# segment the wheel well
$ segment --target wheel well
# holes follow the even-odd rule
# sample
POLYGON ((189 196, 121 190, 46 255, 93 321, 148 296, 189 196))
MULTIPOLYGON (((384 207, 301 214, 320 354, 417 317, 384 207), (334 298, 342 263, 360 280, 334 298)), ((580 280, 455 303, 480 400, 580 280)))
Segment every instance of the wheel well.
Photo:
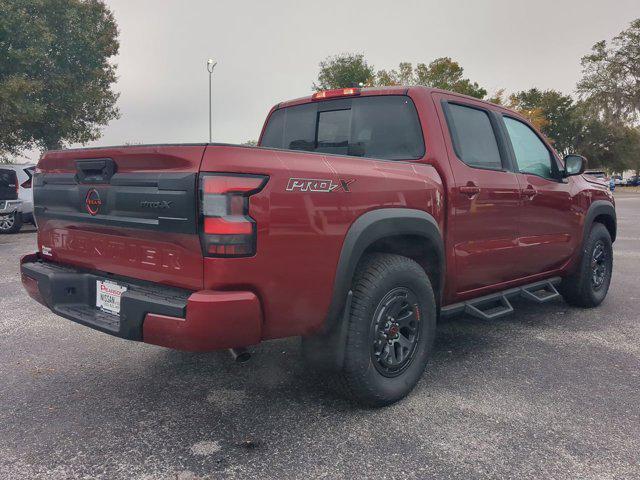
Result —
POLYGON ((388 253, 400 255, 407 257, 417 262, 424 270, 428 276, 434 290, 437 303, 439 306, 442 292, 443 264, 443 260, 439 257, 438 250, 429 239, 418 235, 399 235, 380 239, 369 245, 363 253, 363 258, 365 254, 376 253, 388 253))
POLYGON ((615 221, 610 215, 604 214, 600 214, 594 218, 593 223, 600 223, 604 225, 608 230, 611 237, 612 241, 615 241, 616 235, 616 226, 615 221))

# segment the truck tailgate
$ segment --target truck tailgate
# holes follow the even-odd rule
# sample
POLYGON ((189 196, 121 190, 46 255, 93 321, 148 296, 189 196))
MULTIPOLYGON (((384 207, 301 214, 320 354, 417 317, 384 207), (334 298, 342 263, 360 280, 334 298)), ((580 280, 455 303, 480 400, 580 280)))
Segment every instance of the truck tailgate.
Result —
POLYGON ((40 161, 34 180, 34 212, 38 226, 38 245, 43 257, 59 263, 195 290, 202 288, 202 253, 197 230, 197 176, 204 151, 205 145, 175 145, 171 146, 139 146, 70 150, 47 152, 40 161))

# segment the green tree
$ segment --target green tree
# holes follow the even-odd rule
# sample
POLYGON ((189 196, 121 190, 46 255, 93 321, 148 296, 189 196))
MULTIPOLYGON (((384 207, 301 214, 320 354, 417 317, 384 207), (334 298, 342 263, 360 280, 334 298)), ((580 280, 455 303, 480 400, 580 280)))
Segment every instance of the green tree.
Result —
POLYGON ((377 72, 375 83, 378 86, 386 86, 409 85, 416 85, 416 81, 413 66, 410 62, 400 62, 398 70, 381 70, 377 72))
POLYGON ((638 128, 620 123, 612 123, 593 113, 596 107, 587 100, 576 103, 576 114, 580 119, 579 129, 575 139, 575 151, 588 159, 590 168, 598 167, 606 169, 612 172, 620 172, 629 168, 638 168, 638 161, 640 157, 640 134, 638 128))
POLYGON ((417 84, 452 91, 481 99, 487 95, 487 91, 475 82, 463 77, 464 70, 459 64, 448 57, 442 57, 436 59, 427 65, 421 63, 416 65, 415 74, 417 84))
POLYGON ((576 151, 588 158, 590 168, 601 167, 613 172, 620 172, 630 167, 631 156, 637 149, 633 146, 637 136, 633 128, 617 125, 613 126, 595 117, 590 117, 585 120, 581 133, 576 140, 576 151))
POLYGON ((613 171, 620 171, 632 167, 637 173, 640 168, 640 133, 637 123, 640 118, 640 19, 635 19, 628 28, 608 42, 604 40, 597 43, 593 46, 591 53, 582 58, 583 76, 576 88, 582 100, 579 105, 579 110, 584 122, 577 144, 578 149, 590 158, 593 165, 601 166, 613 171))
POLYGON ((583 76, 577 86, 577 90, 583 99, 588 98, 591 103, 596 106, 599 114, 604 120, 611 123, 626 122, 637 120, 640 114, 640 18, 630 24, 629 28, 623 31, 608 44, 604 40, 597 43, 592 47, 592 52, 582 58, 583 76))
POLYGON ((339 55, 331 56, 320 62, 319 66, 320 70, 318 77, 318 82, 313 84, 312 88, 317 91, 322 90, 353 87, 360 84, 367 85, 371 85, 373 81, 375 72, 373 68, 366 61, 363 54, 351 54, 345 53, 339 55))
POLYGON ((622 172, 625 169, 631 169, 635 171, 635 175, 640 175, 640 127, 626 127, 623 140, 619 146, 618 154, 620 155, 621 161, 624 168, 620 168, 616 171, 622 172))
POLYGON ((0 0, 0 133, 0 155, 17 154, 26 148, 54 149, 68 143, 82 143, 99 138, 101 127, 119 115, 116 105, 118 95, 111 88, 116 79, 115 67, 109 59, 118 53, 117 27, 113 15, 101 0, 0 0))
POLYGON ((472 96, 478 98, 484 98, 488 92, 476 83, 464 77, 464 70, 459 64, 448 57, 437 58, 429 64, 419 63, 414 68, 411 62, 401 62, 397 69, 375 71, 373 66, 369 65, 362 54, 343 54, 329 57, 320 63, 320 70, 317 83, 313 83, 313 89, 321 90, 350 87, 360 85, 369 86, 420 85, 448 90, 472 96))
POLYGON ((510 96, 511 106, 520 112, 529 112, 533 116, 537 115, 545 120, 538 122, 537 127, 553 142, 556 149, 561 152, 567 153, 572 149, 581 126, 581 118, 577 115, 574 101, 571 97, 555 90, 547 90, 543 91, 535 88, 524 91, 518 92, 510 96))
MULTIPOLYGON (((500 89, 487 99, 489 102, 500 105, 513 110, 519 113, 526 118, 537 129, 541 131, 549 124, 549 121, 540 107, 523 101, 519 98, 518 94, 512 94, 507 96, 504 89, 500 89)), ((550 137, 549 140, 554 141, 550 137)))
POLYGON ((379 70, 376 75, 376 85, 382 86, 399 85, 420 85, 448 90, 482 99, 486 96, 487 91, 476 83, 464 77, 464 70, 459 64, 448 57, 436 58, 430 64, 418 63, 414 69, 413 64, 406 62, 400 63, 398 70, 379 70))
POLYGON ((506 96, 506 90, 505 88, 501 88, 496 91, 489 97, 485 99, 488 102, 503 106, 507 105, 508 100, 506 96))

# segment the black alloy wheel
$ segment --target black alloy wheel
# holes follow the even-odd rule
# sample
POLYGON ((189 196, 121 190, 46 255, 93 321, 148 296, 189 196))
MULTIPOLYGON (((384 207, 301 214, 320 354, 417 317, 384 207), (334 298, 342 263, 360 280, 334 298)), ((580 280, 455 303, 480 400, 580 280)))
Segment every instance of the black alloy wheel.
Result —
POLYGON ((591 280, 594 290, 598 290, 604 285, 606 278, 609 273, 609 263, 606 250, 603 241, 599 240, 594 246, 591 258, 591 271, 592 273, 591 280))
POLYGON ((416 294, 406 287, 397 287, 386 294, 380 302, 374 314, 374 321, 372 325, 372 347, 371 352, 373 364, 380 373, 387 377, 393 377, 399 375, 407 368, 414 358, 420 334, 420 313, 416 294))

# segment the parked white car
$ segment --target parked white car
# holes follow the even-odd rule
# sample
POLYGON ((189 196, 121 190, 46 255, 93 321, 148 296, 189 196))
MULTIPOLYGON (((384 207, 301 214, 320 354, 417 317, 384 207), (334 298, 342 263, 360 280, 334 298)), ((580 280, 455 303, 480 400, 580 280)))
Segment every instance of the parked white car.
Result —
POLYGON ((19 231, 23 223, 34 223, 33 210, 33 198, 32 179, 35 168, 35 165, 29 164, 8 164, 6 165, 0 165, 2 175, 0 179, 0 233, 15 233, 19 231), (15 176, 10 173, 15 171, 15 176))

